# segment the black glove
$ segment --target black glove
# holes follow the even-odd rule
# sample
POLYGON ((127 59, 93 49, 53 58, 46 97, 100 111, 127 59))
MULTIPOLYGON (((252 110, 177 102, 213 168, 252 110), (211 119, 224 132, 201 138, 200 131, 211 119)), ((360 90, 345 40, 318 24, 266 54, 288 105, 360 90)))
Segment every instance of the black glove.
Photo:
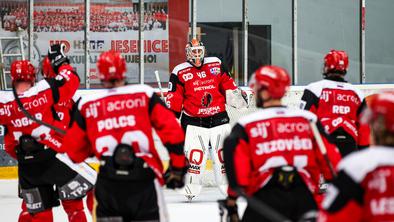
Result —
POLYGON ((184 187, 184 182, 186 173, 188 168, 188 164, 183 168, 178 168, 171 166, 171 163, 169 167, 167 170, 164 175, 165 183, 166 183, 166 187, 172 189, 180 188, 184 187))
POLYGON ((65 63, 69 63, 69 59, 68 58, 64 53, 66 47, 63 43, 61 44, 57 44, 51 45, 49 50, 48 51, 48 57, 51 63, 53 69, 56 74, 58 74, 59 67, 65 63))
POLYGON ((227 199, 218 200, 220 216, 220 222, 238 222, 240 221, 238 213, 238 208, 236 203, 236 199, 231 197, 227 197, 227 199))

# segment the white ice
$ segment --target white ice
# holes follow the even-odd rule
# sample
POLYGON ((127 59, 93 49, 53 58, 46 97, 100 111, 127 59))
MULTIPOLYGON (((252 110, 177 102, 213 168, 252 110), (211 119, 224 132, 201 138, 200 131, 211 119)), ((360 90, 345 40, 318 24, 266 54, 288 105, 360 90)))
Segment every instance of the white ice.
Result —
MULTIPOLYGON (((186 199, 185 197, 174 191, 170 190, 164 190, 164 194, 167 204, 168 211, 171 222, 215 222, 219 221, 219 214, 217 200, 225 198, 224 197, 217 188, 204 188, 201 194, 190 203, 186 199)), ((20 211, 20 205, 21 201, 17 196, 17 180, 0 180, 0 222, 16 222, 20 211)), ((56 207, 54 210, 54 222, 67 222, 67 216, 61 207, 56 207)), ((241 215, 247 205, 243 200, 238 201, 239 211, 241 215)), ((92 221, 90 217, 88 221, 92 221)), ((87 215, 91 215, 88 212, 87 215)))

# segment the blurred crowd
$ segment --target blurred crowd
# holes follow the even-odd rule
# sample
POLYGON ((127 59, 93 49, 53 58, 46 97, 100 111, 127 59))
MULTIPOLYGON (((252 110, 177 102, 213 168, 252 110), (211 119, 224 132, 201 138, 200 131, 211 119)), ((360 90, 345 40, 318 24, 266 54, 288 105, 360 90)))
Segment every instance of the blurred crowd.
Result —
MULTIPOLYGON (((83 31, 85 22, 84 19, 84 10, 83 6, 77 6, 56 7, 37 7, 34 11, 34 32, 70 32, 83 31)), ((126 11, 121 7, 111 7, 111 11, 104 5, 92 5, 91 9, 90 26, 90 30, 94 32, 119 32, 139 29, 139 13, 133 5, 129 5, 130 10, 126 11)), ((0 15, 2 28, 9 31, 17 31, 18 28, 27 29, 28 25, 28 17, 27 4, 23 2, 0 2, 0 15)), ((165 7, 148 7, 144 14, 143 30, 154 30, 161 29, 166 30, 168 17, 165 7)))

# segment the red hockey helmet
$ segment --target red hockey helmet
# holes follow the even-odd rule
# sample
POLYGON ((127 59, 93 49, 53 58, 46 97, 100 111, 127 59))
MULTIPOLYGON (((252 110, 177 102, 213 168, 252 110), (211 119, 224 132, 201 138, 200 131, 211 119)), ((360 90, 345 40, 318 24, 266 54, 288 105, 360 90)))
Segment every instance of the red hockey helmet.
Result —
POLYGON ((188 42, 185 48, 187 60, 191 63, 198 67, 202 65, 203 60, 205 56, 205 47, 202 42, 197 40, 198 39, 193 39, 189 42, 188 42))
POLYGON ((126 63, 124 58, 122 57, 120 53, 119 53, 115 51, 111 50, 109 51, 103 52, 99 57, 97 63, 97 67, 99 71, 99 77, 101 81, 122 80, 125 78, 126 67, 126 63))
POLYGON ((257 69, 252 76, 249 84, 250 88, 255 89, 259 89, 263 88, 267 90, 270 94, 271 98, 275 99, 279 99, 283 97, 287 91, 290 84, 290 78, 288 72, 283 68, 272 65, 267 66, 263 66, 257 69))
POLYGON ((36 77, 36 73, 35 68, 31 63, 30 61, 26 60, 16 60, 12 62, 11 67, 11 78, 13 82, 18 81, 25 81, 29 82, 34 83, 36 77))
POLYGON ((392 91, 389 91, 373 95, 369 101, 369 108, 364 111, 361 119, 363 123, 369 123, 374 121, 379 117, 383 117, 384 119, 385 127, 389 132, 394 133, 394 116, 392 112, 393 112, 394 108, 394 90, 390 90, 392 91))
POLYGON ((42 62, 42 71, 41 69, 42 74, 44 77, 45 78, 52 78, 56 77, 56 74, 53 69, 50 61, 47 55, 42 62))
POLYGON ((341 50, 332 50, 325 56, 324 61, 324 73, 337 72, 337 73, 346 74, 349 64, 349 60, 348 56, 346 52, 341 50))

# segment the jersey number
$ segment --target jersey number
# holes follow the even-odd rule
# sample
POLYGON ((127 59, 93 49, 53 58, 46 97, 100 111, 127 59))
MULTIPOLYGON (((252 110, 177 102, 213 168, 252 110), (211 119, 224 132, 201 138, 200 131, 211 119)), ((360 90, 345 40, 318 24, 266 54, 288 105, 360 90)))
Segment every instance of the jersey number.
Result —
MULTIPOLYGON (((149 153, 149 140, 145 133, 139 130, 134 130, 132 131, 128 131, 124 133, 121 139, 120 143, 125 144, 132 145, 133 143, 137 143, 139 147, 140 152, 145 153, 149 153)), ((103 136, 96 139, 95 145, 98 153, 102 153, 103 156, 112 156, 113 153, 116 147, 119 143, 114 136, 110 135, 105 135, 107 136, 103 136)))

